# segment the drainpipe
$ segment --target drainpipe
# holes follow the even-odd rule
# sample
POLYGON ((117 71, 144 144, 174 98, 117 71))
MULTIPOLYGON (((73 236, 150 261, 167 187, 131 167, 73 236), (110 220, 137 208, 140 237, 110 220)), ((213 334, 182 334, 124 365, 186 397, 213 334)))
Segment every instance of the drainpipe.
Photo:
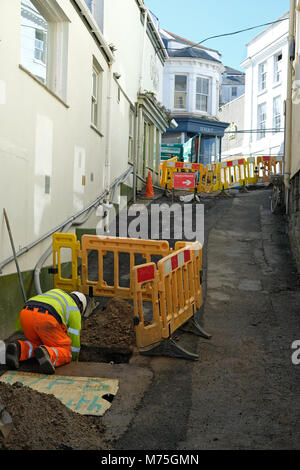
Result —
POLYGON ((136 103, 135 108, 135 114, 134 112, 135 117, 134 122, 134 152, 133 173, 133 204, 137 203, 136 202, 137 179, 137 172, 138 152, 138 135, 137 137, 138 132, 138 128, 139 110, 139 105, 140 104, 136 103))
POLYGON ((286 115, 285 138, 285 156, 284 177, 284 181, 286 192, 286 210, 288 214, 288 199, 290 188, 291 163, 292 145, 292 120, 293 116, 292 93, 293 71, 293 65, 294 55, 293 51, 295 42, 295 20, 296 0, 290 0, 289 36, 288 38, 289 48, 287 85, 286 115))
POLYGON ((140 93, 143 93, 142 87, 143 83, 144 62, 145 50, 145 44, 147 29, 148 16, 148 12, 146 7, 144 7, 144 19, 143 38, 142 46, 141 59, 140 75, 139 80, 139 89, 140 93))
POLYGON ((106 215, 104 218, 104 230, 106 231, 109 226, 110 203, 109 192, 110 184, 111 156, 111 118, 112 96, 112 77, 113 73, 111 65, 109 68, 108 81, 107 111, 106 118, 107 125, 106 130, 106 147, 105 154, 104 177, 104 190, 107 191, 108 196, 105 200, 104 204, 106 215))

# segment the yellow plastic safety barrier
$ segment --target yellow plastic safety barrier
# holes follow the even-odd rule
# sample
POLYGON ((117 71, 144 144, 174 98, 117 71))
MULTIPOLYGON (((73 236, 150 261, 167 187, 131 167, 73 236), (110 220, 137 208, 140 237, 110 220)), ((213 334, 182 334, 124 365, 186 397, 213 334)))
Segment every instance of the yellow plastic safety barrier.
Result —
POLYGON ((158 287, 159 281, 158 274, 155 263, 149 263, 141 266, 136 266, 132 268, 133 287, 133 298, 135 319, 136 341, 138 348, 143 348, 160 342, 162 338, 162 332, 163 324, 159 306, 159 300, 158 287), (152 317, 151 321, 145 318, 144 309, 144 303, 145 297, 144 295, 145 289, 151 292, 152 317))
POLYGON ((179 250, 188 246, 192 248, 194 259, 194 277, 195 281, 194 285, 195 289, 196 301, 197 308, 199 309, 203 303, 202 282, 203 271, 202 270, 202 247, 200 243, 196 242, 190 243, 192 242, 186 242, 180 241, 175 243, 175 251, 179 250))
POLYGON ((195 360, 197 356, 181 349, 171 339, 173 333, 180 328, 184 328, 192 320, 193 327, 190 331, 206 338, 210 337, 197 323, 194 318, 194 314, 202 306, 202 280, 201 276, 202 260, 202 246, 198 243, 176 242, 175 251, 158 262, 156 267, 155 263, 150 263, 134 267, 133 272, 134 287, 133 294, 136 325, 137 345, 142 353, 146 352, 154 355, 161 354, 165 348, 173 350, 173 354, 195 360), (149 310, 144 308, 145 301, 144 292, 148 286, 152 294, 151 305, 153 313, 149 319, 149 310))
POLYGON ((170 164, 169 166, 168 164, 179 161, 178 160, 178 157, 175 157, 164 161, 160 166, 160 183, 161 187, 166 188, 168 187, 168 185, 170 177, 168 169, 170 168, 170 164))
POLYGON ((247 163, 245 159, 236 159, 238 160, 225 161, 220 163, 219 166, 221 175, 220 178, 221 182, 220 187, 221 190, 239 188, 245 186, 247 183, 247 163))
POLYGON ((169 243, 167 241, 134 239, 113 237, 104 237, 93 235, 83 235, 81 240, 82 248, 82 268, 81 289, 84 294, 88 295, 110 297, 121 297, 127 299, 132 299, 132 269, 136 264, 147 263, 151 262, 153 256, 163 257, 170 253, 169 243), (97 279, 93 280, 89 279, 89 256, 93 250, 97 255, 98 273, 97 279), (121 283, 120 273, 121 255, 127 255, 125 263, 127 263, 127 271, 125 274, 129 282, 129 287, 122 286, 121 283), (113 266, 113 277, 110 282, 105 280, 105 272, 104 257, 110 253, 112 257, 107 260, 108 264, 113 266))
MULTIPOLYGON (((75 235, 58 233, 53 235, 53 245, 54 287, 69 291, 78 290, 91 297, 112 297, 117 296, 128 300, 133 299, 135 316, 137 346, 142 349, 144 354, 158 355, 173 355, 195 360, 198 356, 180 349, 172 340, 171 336, 178 328, 185 327, 191 332, 209 338, 210 336, 202 330, 193 317, 195 313, 203 304, 202 289, 202 246, 198 243, 176 242, 174 250, 170 250, 168 241, 133 239, 84 235, 81 240, 81 246, 75 235), (70 248, 72 253, 72 279, 66 279, 62 277, 60 252, 61 248, 70 248), (129 255, 128 268, 129 287, 120 286, 120 257, 123 253, 129 255), (97 279, 89 279, 89 266, 91 251, 97 252, 97 279), (144 302, 151 306, 151 322, 144 314, 144 302), (105 271, 112 271, 113 264, 113 276, 110 283, 105 280, 105 271), (111 251, 115 260, 108 260, 108 266, 104 262, 104 258, 111 251), (78 259, 81 259, 81 279, 78 275, 78 259), (156 342, 161 346, 157 351, 156 342), (192 323, 187 327, 187 323, 192 319, 192 323), (153 256, 157 258, 156 262, 152 261, 153 256), (167 348, 163 342, 167 340, 167 348)), ((93 257, 92 271, 95 271, 95 257, 93 257)))
POLYGON ((77 239, 76 234, 58 233, 53 233, 53 264, 54 282, 55 288, 59 288, 66 291, 71 291, 78 290, 81 284, 80 278, 78 276, 78 258, 80 255, 80 243, 77 239), (61 250, 68 248, 71 252, 71 277, 67 278, 63 276, 62 271, 62 255, 61 250))
POLYGON ((278 156, 273 157, 271 156, 257 156, 258 178, 258 182, 266 183, 270 183, 272 181, 271 176, 278 173, 283 174, 283 161, 282 157, 278 156))
POLYGON ((197 298, 194 274, 195 272, 193 251, 190 247, 186 247, 172 254, 157 263, 160 277, 160 309, 163 322, 163 338, 167 338, 175 331, 192 317, 196 311, 196 298, 197 298))
POLYGON ((168 160, 164 162, 164 178, 161 182, 161 187, 171 190, 176 189, 175 178, 179 174, 193 174, 195 177, 194 184, 193 186, 187 185, 184 189, 188 191, 194 192, 196 188, 197 192, 199 192, 211 186, 210 177, 212 182, 214 181, 213 173, 215 172, 213 168, 210 169, 211 173, 207 174, 203 165, 195 163, 181 162, 168 160))
POLYGON ((209 164, 205 167, 203 167, 202 174, 201 176, 200 174, 200 179, 199 184, 197 188, 197 192, 200 192, 211 193, 220 189, 220 173, 219 166, 216 164, 209 164))
POLYGON ((257 167, 256 158, 254 157, 248 157, 248 158, 246 161, 247 182, 247 184, 252 185, 253 185, 257 184, 258 180, 257 167))
POLYGON ((99 296, 112 297, 116 296, 128 299, 132 298, 132 278, 131 273, 132 269, 135 265, 153 261, 153 257, 158 260, 168 255, 172 252, 167 241, 161 240, 147 240, 112 237, 106 237, 94 235, 83 235, 81 241, 81 246, 75 234, 55 233, 53 236, 53 269, 51 270, 54 275, 54 287, 70 292, 77 289, 87 295, 94 296, 99 296), (71 274, 68 278, 63 276, 61 250, 66 248, 71 250, 71 274), (78 275, 79 259, 81 266, 81 276, 78 275), (114 272, 110 279, 106 277, 108 272, 114 272), (122 266, 122 273, 119 271, 122 266))
POLYGON ((242 188, 248 185, 254 185, 258 183, 271 183, 271 175, 278 174, 283 174, 283 156, 260 156, 245 158, 235 159, 214 164, 209 164, 204 167, 202 164, 198 164, 178 162, 177 158, 164 162, 161 180, 161 186, 169 190, 182 189, 199 193, 213 193, 213 192, 237 188, 242 188), (183 187, 177 188, 175 182, 178 180, 177 173, 188 173, 195 176, 195 185, 192 187, 183 187))

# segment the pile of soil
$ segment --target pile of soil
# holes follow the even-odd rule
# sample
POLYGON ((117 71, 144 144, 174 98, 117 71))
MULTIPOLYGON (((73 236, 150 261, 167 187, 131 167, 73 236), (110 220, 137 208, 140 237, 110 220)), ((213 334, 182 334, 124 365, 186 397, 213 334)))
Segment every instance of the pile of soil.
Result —
MULTIPOLYGON (((69 409, 53 395, 44 394, 25 386, 18 382, 12 385, 0 382, 0 402, 13 419, 13 426, 6 438, 0 433, 0 450, 110 450, 104 440, 104 428, 99 417, 81 415, 69 409)), ((131 304, 123 299, 113 298, 108 301, 105 308, 98 309, 87 319, 82 323, 80 362, 112 362, 121 363, 128 362, 134 351, 136 342, 133 320, 133 308, 131 304)), ((33 365, 27 361, 22 364, 22 370, 33 370, 33 365)))
POLYGON ((133 320, 134 312, 132 305, 128 302, 119 298, 111 298, 105 307, 96 311, 87 319, 82 323, 81 340, 81 348, 79 362, 107 362, 124 363, 128 362, 136 347, 136 338, 133 320))
POLYGON ((44 394, 24 386, 19 381, 12 385, 0 383, 0 401, 4 408, 10 415, 14 425, 5 439, 0 431, 0 450, 106 450, 107 448, 103 441, 103 435, 104 429, 101 424, 99 417, 80 415, 70 410, 52 395, 44 394))

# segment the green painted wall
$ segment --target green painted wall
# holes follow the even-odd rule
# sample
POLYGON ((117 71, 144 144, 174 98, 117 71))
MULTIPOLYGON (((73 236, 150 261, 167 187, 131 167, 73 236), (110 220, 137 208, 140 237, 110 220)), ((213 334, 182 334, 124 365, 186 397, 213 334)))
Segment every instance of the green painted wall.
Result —
MULTIPOLYGON (((0 277, 0 339, 5 339, 15 331, 16 321, 20 311, 24 304, 22 292, 17 273, 0 277)), ((28 299, 36 294, 34 284, 34 270, 31 271, 23 272, 22 276, 25 292, 28 299)), ((53 276, 48 273, 48 267, 41 270, 40 278, 41 286, 43 291, 53 288, 53 276)))
MULTIPOLYGON (((20 325, 17 320, 20 312, 24 304, 24 301, 17 273, 0 277, 0 339, 6 339, 16 331, 20 329, 20 325)), ((22 272, 22 278, 27 298, 28 299, 36 294, 34 283, 34 270, 22 272)), ((48 273, 48 267, 41 269, 40 280, 41 288, 43 292, 53 288, 53 275, 48 273)), ((128 202, 132 199, 133 193, 132 188, 123 184, 121 187, 121 196, 127 196, 128 202)), ((89 229, 79 228, 75 230, 77 237, 80 241, 83 234, 96 234, 96 229, 89 229)), ((63 277, 69 277, 71 270, 71 263, 64 263, 62 266, 62 271, 63 277)), ((117 212, 118 206, 114 206, 117 212)))

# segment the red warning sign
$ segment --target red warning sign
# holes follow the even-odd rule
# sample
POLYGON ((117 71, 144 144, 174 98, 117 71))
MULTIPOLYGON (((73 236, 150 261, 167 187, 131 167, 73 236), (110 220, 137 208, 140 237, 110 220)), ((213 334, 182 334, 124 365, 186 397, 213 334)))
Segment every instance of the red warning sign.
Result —
POLYGON ((195 187, 195 173, 174 173, 173 176, 173 188, 176 189, 194 189, 195 187))

